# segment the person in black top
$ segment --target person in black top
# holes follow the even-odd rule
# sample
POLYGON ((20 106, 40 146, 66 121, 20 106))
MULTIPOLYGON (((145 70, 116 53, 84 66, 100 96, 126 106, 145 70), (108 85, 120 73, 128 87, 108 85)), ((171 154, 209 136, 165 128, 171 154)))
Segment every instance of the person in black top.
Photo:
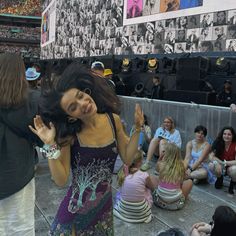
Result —
POLYGON ((217 102, 218 100, 217 104, 220 106, 224 106, 228 107, 233 103, 234 97, 233 99, 232 83, 230 80, 225 80, 224 84, 224 88, 223 89, 217 96, 217 102))
POLYGON ((153 86, 151 92, 151 97, 149 98, 154 99, 163 99, 163 94, 164 88, 162 84, 161 86, 161 81, 159 77, 156 74, 153 78, 153 86))
POLYGON ((34 159, 36 152, 33 145, 40 145, 39 140, 30 130, 28 125, 33 122, 33 118, 38 112, 38 100, 40 95, 39 91, 29 89, 25 76, 25 68, 23 60, 19 55, 7 53, 0 54, 0 92, 1 96, 0 103, 0 214, 4 217, 0 217, 0 235, 35 235, 34 220, 35 195, 34 170, 34 159))

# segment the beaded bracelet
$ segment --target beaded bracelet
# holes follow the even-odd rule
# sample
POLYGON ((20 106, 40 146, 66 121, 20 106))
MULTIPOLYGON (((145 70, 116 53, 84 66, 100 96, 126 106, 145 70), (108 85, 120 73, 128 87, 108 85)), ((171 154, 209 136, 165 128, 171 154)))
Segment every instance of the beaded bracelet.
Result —
POLYGON ((42 147, 41 152, 43 152, 48 159, 58 159, 61 153, 60 149, 56 143, 55 143, 51 145, 45 144, 44 143, 43 149, 42 147))

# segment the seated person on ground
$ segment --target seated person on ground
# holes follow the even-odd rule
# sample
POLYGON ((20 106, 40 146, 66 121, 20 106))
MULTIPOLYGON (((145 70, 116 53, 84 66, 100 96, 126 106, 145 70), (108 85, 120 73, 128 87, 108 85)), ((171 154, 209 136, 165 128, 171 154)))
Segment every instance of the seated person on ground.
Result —
POLYGON ((215 189, 219 189, 223 187, 223 179, 225 175, 227 175, 231 178, 230 185, 228 191, 230 194, 234 194, 234 187, 236 183, 236 135, 234 129, 231 127, 224 127, 220 132, 217 137, 212 146, 212 151, 210 155, 210 158, 211 162, 209 163, 209 167, 213 172, 216 175, 217 179, 215 183, 215 189))
POLYGON ((186 154, 184 162, 185 162, 185 166, 187 170, 186 173, 188 178, 194 179, 195 184, 198 180, 204 179, 208 179, 209 184, 210 183, 214 183, 215 179, 208 167, 208 157, 211 150, 211 146, 210 145, 206 140, 207 130, 204 126, 200 125, 194 129, 195 137, 196 138, 192 140, 187 143, 186 148, 186 154))
POLYGON ((140 166, 141 168, 143 156, 142 151, 137 151, 133 162, 128 168, 125 164, 118 175, 118 183, 120 188, 117 194, 117 199, 113 211, 114 215, 120 219, 127 222, 134 223, 139 223, 143 222, 148 223, 152 220, 152 215, 151 208, 153 203, 153 199, 151 193, 157 185, 157 178, 154 176, 150 177, 148 173, 140 171, 140 166))
MULTIPOLYGON (((147 117, 148 116, 144 115, 144 124, 142 128, 141 129, 140 135, 139 138, 139 144, 138 142, 139 146, 139 150, 143 150, 146 154, 147 153, 148 147, 151 140, 152 135, 151 128, 148 124, 147 117)), ((130 136, 132 136, 132 135, 135 131, 135 126, 136 125, 132 126, 130 133, 130 136)))
POLYGON ((234 210, 227 206, 218 206, 215 210, 215 211, 212 217, 212 222, 208 223, 203 222, 197 223, 193 225, 190 231, 190 236, 223 236, 223 235, 227 236, 231 236, 236 235, 236 226, 235 228, 236 222, 236 214, 234 210))
POLYGON ((180 149, 182 142, 181 137, 179 132, 175 127, 173 118, 168 116, 164 120, 163 125, 156 130, 154 137, 151 141, 148 150, 146 162, 142 165, 141 170, 145 171, 151 168, 151 160, 154 154, 160 157, 161 159, 161 155, 163 147, 163 145, 167 142, 176 144, 180 149))
POLYGON ((157 189, 153 192, 154 203, 155 205, 165 209, 172 210, 176 210, 180 209, 184 206, 186 198, 187 198, 192 188, 193 183, 191 179, 184 180, 185 176, 185 171, 186 171, 179 147, 172 143, 166 143, 164 149, 164 154, 162 160, 158 164, 159 177, 157 189))

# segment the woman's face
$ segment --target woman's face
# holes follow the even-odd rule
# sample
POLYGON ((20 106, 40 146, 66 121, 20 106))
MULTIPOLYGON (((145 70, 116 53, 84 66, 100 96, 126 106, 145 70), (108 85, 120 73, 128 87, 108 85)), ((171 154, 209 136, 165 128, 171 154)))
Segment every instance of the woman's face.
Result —
POLYGON ((151 32, 149 35, 148 33, 148 38, 149 42, 153 40, 154 38, 154 36, 151 32))
POLYGON ((187 21, 187 18, 186 17, 181 17, 180 20, 181 27, 182 26, 186 25, 187 21))
POLYGON ((164 119, 164 120, 163 124, 165 129, 170 130, 171 130, 172 126, 172 121, 168 119, 164 119))
POLYGON ((198 141, 203 141, 205 137, 203 131, 197 131, 199 132, 195 132, 195 139, 198 141))
POLYGON ((71 117, 83 120, 87 120, 88 119, 97 113, 97 107, 94 101, 90 95, 78 89, 74 88, 72 88, 65 92, 61 100, 61 106, 64 111, 71 117))
POLYGON ((226 142, 232 142, 233 136, 231 130, 227 129, 225 131, 224 129, 223 136, 223 141, 226 142))

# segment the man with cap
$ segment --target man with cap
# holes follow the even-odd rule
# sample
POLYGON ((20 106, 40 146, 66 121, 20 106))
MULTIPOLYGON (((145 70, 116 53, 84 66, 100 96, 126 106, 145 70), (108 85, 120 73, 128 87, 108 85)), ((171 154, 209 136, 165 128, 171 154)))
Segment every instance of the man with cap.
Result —
POLYGON ((37 68, 31 67, 27 69, 26 72, 26 80, 28 81, 29 85, 30 88, 36 90, 40 89, 40 87, 38 85, 38 81, 40 77, 40 74, 42 73, 37 72, 36 69, 37 68))
POLYGON ((103 63, 99 61, 94 61, 96 62, 93 62, 91 66, 91 70, 97 74, 102 77, 104 76, 104 65, 103 63))
MULTIPOLYGON (((31 67, 27 69, 25 73, 26 77, 27 82, 28 80, 29 87, 30 89, 35 90, 40 90, 40 87, 38 82, 40 78, 41 73, 37 72, 34 64, 35 67, 31 67)), ((35 155, 34 158, 35 169, 36 171, 38 166, 39 160, 39 159, 38 155, 35 155)))
POLYGON ((105 70, 104 65, 103 63, 99 61, 94 61, 96 62, 93 62, 91 66, 91 70, 98 75, 106 80, 107 84, 115 91, 115 84, 112 80, 112 74, 113 74, 111 69, 106 69, 105 70))
POLYGON ((230 80, 225 80, 224 82, 224 86, 222 91, 217 95, 217 105, 222 106, 224 106, 228 107, 232 104, 234 100, 233 96, 232 83, 230 80))
POLYGON ((106 78, 109 86, 115 91, 116 86, 113 80, 112 79, 113 73, 111 69, 105 69, 104 72, 104 78, 106 78))

